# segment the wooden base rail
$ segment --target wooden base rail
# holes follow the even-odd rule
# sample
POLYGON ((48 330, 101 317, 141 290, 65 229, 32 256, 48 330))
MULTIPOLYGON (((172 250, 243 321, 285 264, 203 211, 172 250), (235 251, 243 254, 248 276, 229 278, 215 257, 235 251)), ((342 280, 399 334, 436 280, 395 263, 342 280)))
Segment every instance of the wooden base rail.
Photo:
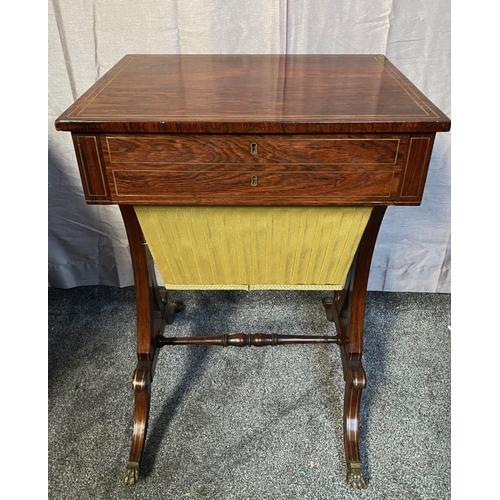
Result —
POLYGON ((340 344, 340 336, 315 336, 268 334, 261 333, 251 334, 238 333, 236 334, 226 334, 214 336, 182 337, 172 337, 158 336, 157 343, 157 347, 162 347, 166 345, 195 345, 202 346, 206 345, 229 346, 239 347, 252 346, 256 347, 297 344, 328 343, 333 343, 340 344))

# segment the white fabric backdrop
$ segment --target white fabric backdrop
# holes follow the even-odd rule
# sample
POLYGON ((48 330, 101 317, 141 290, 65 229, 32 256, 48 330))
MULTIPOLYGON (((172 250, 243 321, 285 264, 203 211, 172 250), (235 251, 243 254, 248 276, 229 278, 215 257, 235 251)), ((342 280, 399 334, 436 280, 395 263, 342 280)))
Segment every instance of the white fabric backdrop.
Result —
MULTIPOLYGON (((85 205, 70 134, 54 130, 54 119, 124 55, 132 53, 383 53, 428 97, 450 117, 450 0, 345 0, 143 0, 139 2, 124 2, 120 0, 52 0, 49 6, 49 108, 48 112, 49 148, 49 286, 66 288, 84 285, 128 286, 134 284, 127 242, 118 207, 85 205)), ((369 284, 369 290, 432 292, 450 292, 450 191, 451 133, 437 134, 422 205, 418 207, 388 207, 376 247, 369 284)))

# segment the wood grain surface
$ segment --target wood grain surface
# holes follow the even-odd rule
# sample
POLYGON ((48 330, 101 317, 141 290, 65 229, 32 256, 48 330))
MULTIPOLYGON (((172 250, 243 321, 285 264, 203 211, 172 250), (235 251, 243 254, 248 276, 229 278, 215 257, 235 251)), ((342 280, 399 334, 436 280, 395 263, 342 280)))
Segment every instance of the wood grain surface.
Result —
POLYGON ((177 205, 184 204, 233 205, 317 205, 364 204, 371 202, 387 202, 394 198, 399 179, 392 170, 382 170, 368 173, 361 171, 307 172, 265 172, 257 174, 238 171, 223 172, 187 170, 180 169, 176 171, 142 170, 113 170, 113 177, 115 192, 111 195, 121 202, 127 200, 136 204, 151 204, 152 198, 156 203, 177 205), (151 193, 149 198, 146 193, 151 193))
POLYGON ((56 129, 76 132, 147 133, 355 133, 433 132, 450 130, 450 120, 433 104, 383 55, 223 55, 127 55, 121 60, 74 103, 56 121, 56 129))
POLYGON ((150 135, 103 136, 101 142, 107 163, 283 163, 372 164, 396 164, 401 143, 406 145, 407 137, 343 135, 330 136, 306 135, 234 135, 192 134, 188 135, 176 134, 158 134, 150 135))

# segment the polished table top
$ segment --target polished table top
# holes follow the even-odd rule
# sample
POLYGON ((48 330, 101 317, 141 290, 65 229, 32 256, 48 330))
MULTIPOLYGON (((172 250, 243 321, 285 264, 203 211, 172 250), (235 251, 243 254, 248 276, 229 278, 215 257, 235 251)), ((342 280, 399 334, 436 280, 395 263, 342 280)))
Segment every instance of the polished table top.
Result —
POLYGON ((55 121, 57 129, 77 132, 230 133, 310 133, 434 132, 450 130, 450 120, 435 106, 383 55, 126 55, 55 121))

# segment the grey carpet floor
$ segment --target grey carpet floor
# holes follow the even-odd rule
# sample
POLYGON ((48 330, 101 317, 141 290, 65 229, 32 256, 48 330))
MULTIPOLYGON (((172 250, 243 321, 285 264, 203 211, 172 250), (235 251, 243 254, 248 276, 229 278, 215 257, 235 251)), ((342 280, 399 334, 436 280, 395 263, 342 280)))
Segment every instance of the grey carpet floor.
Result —
MULTIPOLYGON (((135 364, 135 310, 133 288, 85 287, 68 290, 49 289, 49 499, 219 499, 223 500, 338 499, 450 499, 450 295, 369 292, 366 313, 364 366, 369 380, 362 399, 360 451, 369 488, 360 492, 346 486, 342 434, 343 385, 338 347, 331 345, 318 345, 251 348, 168 346, 161 350, 153 387, 150 421, 140 481, 134 488, 120 483, 128 456, 132 429, 133 395, 130 382, 135 364)), ((168 335, 204 335, 235 332, 332 333, 333 325, 326 320, 319 292, 228 292, 178 291, 171 298, 185 301, 186 309, 169 329, 168 335)))

